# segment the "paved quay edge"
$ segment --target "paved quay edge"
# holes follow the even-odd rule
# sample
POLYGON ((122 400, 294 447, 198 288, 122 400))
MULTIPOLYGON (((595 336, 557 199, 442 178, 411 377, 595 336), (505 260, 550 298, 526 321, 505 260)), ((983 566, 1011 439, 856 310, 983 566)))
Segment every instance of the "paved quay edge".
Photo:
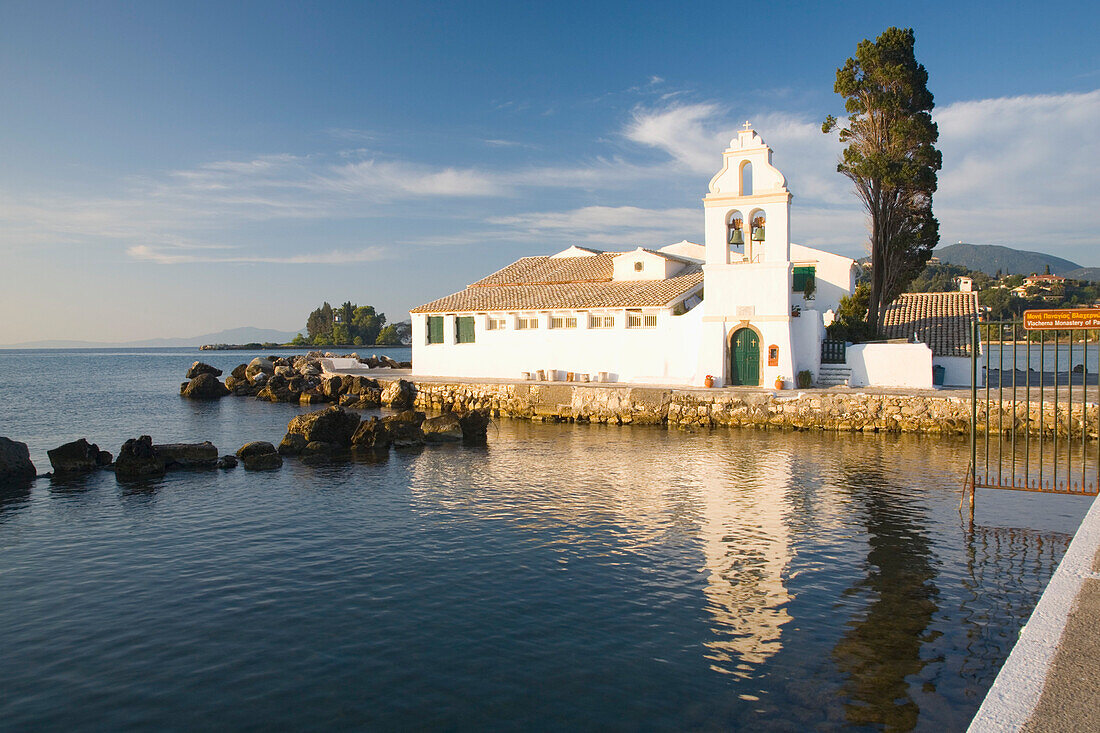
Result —
MULTIPOLYGON (((967 730, 973 733, 1019 731, 1025 728, 1036 730, 1054 729, 1032 718, 1046 689, 1054 682, 1051 675, 1052 667, 1059 649, 1067 640, 1063 638, 1071 614, 1076 610, 1078 598, 1086 580, 1100 578, 1100 573, 1093 571, 1094 558, 1100 550, 1100 502, 1094 501, 1028 621, 1021 630, 1020 636, 967 730)), ((1061 690, 1052 687, 1049 692, 1059 695, 1074 695, 1074 686, 1061 690)), ((1100 660, 1092 660, 1092 667, 1100 669, 1100 660)), ((1081 730, 1089 730, 1089 723, 1081 721, 1081 730)))

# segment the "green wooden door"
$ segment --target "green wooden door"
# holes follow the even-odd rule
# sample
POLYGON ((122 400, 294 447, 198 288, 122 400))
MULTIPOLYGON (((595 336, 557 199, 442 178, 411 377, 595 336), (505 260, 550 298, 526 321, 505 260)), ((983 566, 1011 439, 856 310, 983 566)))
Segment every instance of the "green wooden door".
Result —
POLYGON ((755 332, 747 328, 742 328, 735 332, 731 340, 730 358, 731 362, 730 376, 732 385, 759 385, 760 349, 759 338, 755 332))

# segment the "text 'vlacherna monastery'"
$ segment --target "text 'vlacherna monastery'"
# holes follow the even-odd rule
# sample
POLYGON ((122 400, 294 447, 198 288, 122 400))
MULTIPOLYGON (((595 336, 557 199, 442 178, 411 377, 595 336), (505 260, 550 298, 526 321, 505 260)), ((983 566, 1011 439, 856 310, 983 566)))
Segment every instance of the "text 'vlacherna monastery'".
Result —
POLYGON ((418 374, 465 378, 536 378, 540 370, 547 379, 586 378, 618 382, 704 386, 708 374, 716 385, 772 385, 780 376, 791 387, 794 375, 806 369, 817 383, 825 371, 840 372, 851 385, 932 387, 933 363, 944 368, 947 384, 969 384, 969 325, 978 312, 975 292, 905 295, 886 310, 886 330, 897 342, 849 346, 840 364, 822 368, 822 342, 841 298, 854 292, 858 266, 852 259, 790 242, 791 194, 782 173, 771 164, 772 151, 747 123, 724 153, 721 167, 704 198, 705 246, 685 241, 659 248, 609 253, 575 246, 550 256, 525 257, 459 292, 412 309, 413 366, 418 374))

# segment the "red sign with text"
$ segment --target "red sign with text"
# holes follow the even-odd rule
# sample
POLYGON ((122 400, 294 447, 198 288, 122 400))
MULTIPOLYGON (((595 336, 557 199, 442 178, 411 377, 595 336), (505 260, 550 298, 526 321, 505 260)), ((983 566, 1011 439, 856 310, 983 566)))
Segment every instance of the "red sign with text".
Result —
POLYGON ((1051 309, 1047 310, 1028 310, 1024 312, 1024 329, 1029 330, 1083 330, 1100 329, 1100 309, 1051 309))

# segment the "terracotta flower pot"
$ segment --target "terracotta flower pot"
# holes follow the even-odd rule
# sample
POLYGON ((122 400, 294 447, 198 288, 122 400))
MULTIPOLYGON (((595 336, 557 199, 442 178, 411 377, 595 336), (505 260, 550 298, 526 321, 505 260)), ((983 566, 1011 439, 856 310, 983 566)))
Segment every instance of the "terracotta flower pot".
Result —
POLYGON ((784 384, 783 380, 779 379, 776 379, 775 384, 775 389, 780 390, 784 389, 784 384))
POLYGON ((710 388, 714 387, 714 380, 712 376, 708 375, 705 378, 705 387, 710 388))

